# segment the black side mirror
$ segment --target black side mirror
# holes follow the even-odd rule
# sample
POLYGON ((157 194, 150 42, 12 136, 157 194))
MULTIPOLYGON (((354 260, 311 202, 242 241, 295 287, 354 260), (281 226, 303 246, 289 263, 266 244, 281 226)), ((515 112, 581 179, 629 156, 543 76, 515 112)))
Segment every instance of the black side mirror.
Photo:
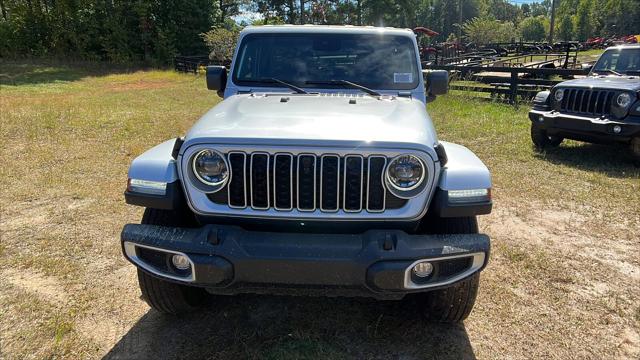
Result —
POLYGON ((206 75, 207 88, 210 90, 216 90, 219 94, 224 91, 227 81, 227 69, 223 66, 207 66, 206 75))
POLYGON ((426 70, 425 72, 426 88, 427 96, 445 95, 448 91, 449 80, 448 71, 444 70, 426 70))

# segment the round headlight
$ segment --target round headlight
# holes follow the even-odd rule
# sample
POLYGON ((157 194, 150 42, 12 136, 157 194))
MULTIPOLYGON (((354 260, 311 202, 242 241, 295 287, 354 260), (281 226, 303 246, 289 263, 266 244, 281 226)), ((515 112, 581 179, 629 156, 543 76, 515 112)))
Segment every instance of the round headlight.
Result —
POLYGON ((616 99, 616 103, 619 107, 623 108, 627 108, 631 103, 631 96, 627 93, 622 93, 618 95, 616 99))
POLYGON ((228 166, 223 156, 217 152, 212 150, 207 149, 201 151, 194 156, 193 161, 193 172, 199 181, 207 185, 214 186, 219 186, 225 183, 229 176, 228 166))
POLYGON ((564 90, 562 89, 557 89, 555 92, 554 97, 557 102, 560 102, 563 98, 564 94, 564 90))
POLYGON ((413 155, 400 155, 392 160, 388 165, 386 175, 391 185, 398 190, 405 191, 412 190, 419 186, 424 180, 426 171, 425 167, 420 159, 413 155))

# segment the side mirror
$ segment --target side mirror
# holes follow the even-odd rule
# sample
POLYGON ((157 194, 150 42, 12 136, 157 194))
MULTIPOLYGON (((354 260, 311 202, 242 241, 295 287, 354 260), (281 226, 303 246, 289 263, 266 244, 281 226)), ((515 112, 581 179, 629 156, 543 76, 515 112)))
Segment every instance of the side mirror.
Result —
POLYGON ((223 92, 226 86, 227 80, 227 69, 223 66, 207 66, 206 73, 206 78, 207 88, 210 90, 215 90, 219 92, 217 93, 223 92))
POLYGON ((426 76, 425 75, 426 84, 426 91, 428 96, 444 95, 448 92, 449 78, 448 71, 444 70, 425 70, 426 76))

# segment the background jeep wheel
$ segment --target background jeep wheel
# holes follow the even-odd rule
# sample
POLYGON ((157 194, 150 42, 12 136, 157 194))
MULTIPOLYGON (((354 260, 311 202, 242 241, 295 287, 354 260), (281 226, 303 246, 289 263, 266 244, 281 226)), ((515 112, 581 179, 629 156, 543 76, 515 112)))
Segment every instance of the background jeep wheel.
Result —
POLYGON ((630 143, 630 148, 633 158, 634 164, 636 167, 640 167, 640 137, 633 137, 630 143))
MULTIPOLYGON (((412 295, 426 318, 433 321, 449 323, 456 323, 465 320, 471 312, 474 306, 479 284, 480 275, 477 271, 475 274, 456 284, 447 288, 412 295)), ((448 218, 438 218, 430 221, 430 232, 438 234, 478 234, 478 226, 476 216, 472 217, 448 218)))
POLYGON ((555 136, 549 136, 546 131, 537 125, 533 124, 531 126, 531 138, 536 150, 542 150, 547 147, 557 147, 565 140, 561 137, 555 136))
MULTIPOLYGON (((137 269, 139 286, 142 294, 142 297, 149 306, 162 313, 169 314, 178 314, 192 311, 204 304, 209 296, 207 292, 203 289, 179 284, 160 279, 148 274, 142 270, 137 269)), ((195 225, 195 219, 192 213, 187 210, 183 211, 172 211, 147 208, 144 213, 141 223, 145 224, 165 226, 171 226, 190 227, 195 225)))

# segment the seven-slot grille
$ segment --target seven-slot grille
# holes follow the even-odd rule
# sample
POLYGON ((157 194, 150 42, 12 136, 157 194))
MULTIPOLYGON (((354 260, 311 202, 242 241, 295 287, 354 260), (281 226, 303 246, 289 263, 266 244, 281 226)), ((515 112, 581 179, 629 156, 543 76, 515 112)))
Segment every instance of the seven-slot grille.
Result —
POLYGON ((609 115, 613 99, 615 92, 611 90, 585 89, 564 88, 564 96, 561 102, 561 111, 571 113, 587 114, 596 116, 609 115))
POLYGON ((290 211, 294 209, 305 212, 319 211, 326 212, 336 212, 340 210, 347 212, 381 212, 388 208, 398 208, 403 206, 407 201, 395 197, 385 189, 383 179, 387 158, 381 155, 373 155, 366 157, 359 155, 351 155, 339 156, 335 154, 301 154, 256 152, 250 153, 232 151, 227 154, 231 177, 225 188, 208 196, 213 202, 226 204, 230 207, 238 209, 250 208, 258 210, 274 209, 280 211, 290 211))

